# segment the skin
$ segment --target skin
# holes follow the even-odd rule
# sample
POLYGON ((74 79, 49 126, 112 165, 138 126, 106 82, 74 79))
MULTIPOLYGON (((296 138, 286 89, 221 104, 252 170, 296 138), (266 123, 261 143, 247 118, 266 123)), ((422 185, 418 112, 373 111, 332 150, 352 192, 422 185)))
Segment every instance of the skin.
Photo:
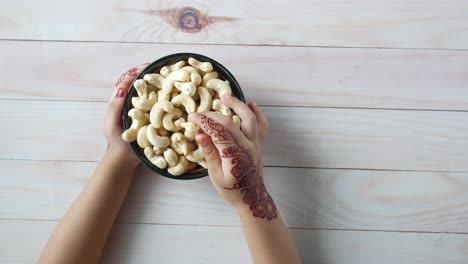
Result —
MULTIPOLYGON (((263 167, 261 159, 261 148, 268 129, 268 122, 262 110, 254 102, 247 105, 230 96, 224 96, 221 102, 235 111, 242 120, 241 129, 233 123, 232 119, 213 112, 199 114, 191 113, 188 120, 199 126, 202 130, 195 138, 201 146, 207 161, 210 178, 219 194, 225 198, 238 212, 254 263, 301 263, 300 258, 283 222, 274 202, 263 183, 263 167)), ((114 88, 109 104, 103 127, 104 133, 108 141, 108 149, 85 188, 81 193, 62 219, 51 236, 42 253, 38 263, 98 263, 110 231, 127 193, 133 177, 134 171, 139 161, 133 154, 128 143, 124 142, 121 137, 122 130, 121 113, 125 96, 134 79, 148 64, 144 64, 133 68, 121 76, 114 88)))
POLYGON ((241 102, 237 98, 226 95, 222 97, 222 103, 235 111, 242 121, 241 128, 236 127, 231 118, 212 112, 206 112, 201 114, 193 113, 189 114, 189 121, 196 123, 204 132, 197 135, 196 139, 204 151, 211 180, 219 194, 235 208, 239 215, 252 258, 254 263, 301 263, 299 255, 293 242, 289 237, 286 227, 272 199, 263 183, 263 167, 261 157, 261 147, 268 130, 268 122, 262 110, 254 102, 247 105, 241 102))
POLYGON ((136 167, 140 161, 132 154, 129 144, 121 139, 122 128, 121 115, 125 95, 134 79, 148 64, 144 64, 136 67, 121 76, 115 87, 110 99, 103 127, 103 131, 108 141, 108 148, 87 185, 59 223, 44 249, 38 263, 98 263, 107 238, 117 215, 126 196, 136 167))

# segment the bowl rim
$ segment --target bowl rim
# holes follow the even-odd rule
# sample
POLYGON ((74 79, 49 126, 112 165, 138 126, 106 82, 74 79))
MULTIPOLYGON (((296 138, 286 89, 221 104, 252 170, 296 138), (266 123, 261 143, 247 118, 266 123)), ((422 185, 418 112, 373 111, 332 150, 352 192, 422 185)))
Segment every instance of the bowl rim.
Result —
MULTIPOLYGON (((132 83, 126 95, 122 112, 122 123, 124 131, 129 128, 131 124, 130 119, 128 116, 128 111, 133 108, 134 108, 131 102, 131 98, 133 98, 136 93, 134 86, 134 82, 139 79, 142 79, 145 74, 152 73, 161 67, 175 63, 181 60, 188 60, 188 58, 192 57, 198 60, 210 62, 213 66, 213 70, 218 72, 220 76, 229 81, 234 95, 235 96, 242 101, 245 102, 244 94, 239 84, 231 72, 219 62, 211 58, 201 54, 184 52, 185 53, 176 53, 167 55, 156 60, 149 64, 135 79, 132 83)), ((200 171, 185 173, 179 176, 173 176, 165 169, 160 169, 150 162, 142 152, 136 141, 134 141, 129 143, 133 151, 142 163, 152 171, 162 176, 173 179, 182 180, 192 180, 208 176, 208 170, 206 169, 200 171)))

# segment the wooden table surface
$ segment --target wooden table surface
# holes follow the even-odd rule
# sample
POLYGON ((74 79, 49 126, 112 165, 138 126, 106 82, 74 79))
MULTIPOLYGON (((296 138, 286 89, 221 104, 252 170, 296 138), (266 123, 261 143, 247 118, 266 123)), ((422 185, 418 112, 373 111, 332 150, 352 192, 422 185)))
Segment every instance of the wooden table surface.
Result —
MULTIPOLYGON (((272 127, 264 151, 266 181, 305 263, 350 264, 459 264, 468 262, 468 0, 368 0, 352 1, 324 0, 268 1, 175 1, 113 0, 91 1, 16 0, 0 3, 0 167, 0 263, 34 263, 52 230, 90 176, 107 146, 100 129, 107 101, 117 77, 131 67, 175 52, 196 52, 212 57, 227 66, 240 82, 247 97, 264 107, 272 127)), ((207 178, 191 181, 169 180, 140 167, 130 192, 114 227, 102 263, 249 263, 250 259, 239 221, 234 212, 217 194, 207 178)))

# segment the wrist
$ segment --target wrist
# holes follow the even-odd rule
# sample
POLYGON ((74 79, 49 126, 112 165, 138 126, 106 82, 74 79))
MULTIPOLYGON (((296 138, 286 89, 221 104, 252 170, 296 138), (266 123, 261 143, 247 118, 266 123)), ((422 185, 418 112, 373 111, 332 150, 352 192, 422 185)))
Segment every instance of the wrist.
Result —
POLYGON ((118 166, 132 171, 133 172, 136 168, 140 162, 133 156, 133 152, 129 154, 127 150, 117 147, 110 145, 106 151, 104 158, 104 159, 108 159, 111 163, 116 165, 114 166, 118 166))

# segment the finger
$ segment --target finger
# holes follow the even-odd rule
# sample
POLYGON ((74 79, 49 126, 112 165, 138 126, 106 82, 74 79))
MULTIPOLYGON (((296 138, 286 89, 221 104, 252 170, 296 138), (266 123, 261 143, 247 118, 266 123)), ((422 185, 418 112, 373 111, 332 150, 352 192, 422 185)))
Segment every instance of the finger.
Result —
POLYGON ((210 177, 214 183, 218 185, 222 185, 223 173, 221 162, 221 158, 217 149, 215 145, 209 136, 203 133, 199 133, 201 134, 196 135, 195 139, 199 144, 203 151, 208 166, 208 170, 210 177))
POLYGON ((258 135, 260 142, 264 142, 263 141, 268 132, 269 127, 268 120, 263 110, 254 102, 250 102, 248 105, 250 109, 254 112, 257 118, 258 129, 257 130, 258 135))
POLYGON ((250 140, 256 139, 257 135, 257 119, 255 113, 244 103, 237 98, 233 96, 228 95, 224 95, 222 99, 222 103, 232 109, 233 109, 242 121, 241 125, 242 131, 246 137, 250 140))
POLYGON ((218 113, 212 112, 206 112, 201 114, 195 113, 189 114, 189 120, 194 123, 198 125, 207 135, 211 137, 217 148, 219 149, 220 153, 225 146, 223 145, 239 145, 244 146, 247 141, 248 141, 239 129, 236 127, 231 118, 222 115, 218 113))
POLYGON ((145 63, 134 67, 123 74, 120 77, 116 83, 114 87, 114 91, 111 96, 111 98, 115 97, 118 89, 122 89, 121 88, 125 90, 125 93, 127 93, 131 85, 135 79, 149 64, 150 63, 145 63))
POLYGON ((105 121, 106 126, 116 127, 117 126, 121 127, 121 115, 124 103, 124 101, 126 93, 124 89, 121 88, 117 89, 116 94, 109 102, 107 111, 106 116, 106 123, 105 121))

